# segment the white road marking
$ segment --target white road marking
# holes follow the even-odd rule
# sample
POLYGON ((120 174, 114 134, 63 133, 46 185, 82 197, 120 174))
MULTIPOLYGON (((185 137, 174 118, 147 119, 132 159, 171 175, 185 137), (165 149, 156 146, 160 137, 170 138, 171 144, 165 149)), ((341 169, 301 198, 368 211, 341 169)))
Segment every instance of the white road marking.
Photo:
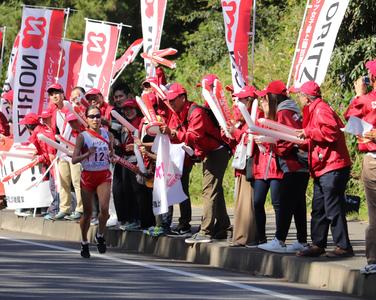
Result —
MULTIPOLYGON (((208 282, 217 283, 237 288, 244 290, 258 293, 282 299, 297 300, 302 300, 306 298, 297 297, 292 295, 284 294, 261 288, 256 287, 251 285, 239 283, 231 281, 210 276, 201 275, 196 273, 184 271, 179 270, 160 266, 153 264, 122 259, 101 254, 91 254, 92 257, 99 258, 115 262, 141 267, 158 271, 170 273, 178 275, 192 278, 208 282)), ((29 241, 16 239, 12 239, 5 237, 0 236, 0 239, 2 239, 14 242, 42 247, 76 254, 80 254, 78 250, 70 248, 29 241)))

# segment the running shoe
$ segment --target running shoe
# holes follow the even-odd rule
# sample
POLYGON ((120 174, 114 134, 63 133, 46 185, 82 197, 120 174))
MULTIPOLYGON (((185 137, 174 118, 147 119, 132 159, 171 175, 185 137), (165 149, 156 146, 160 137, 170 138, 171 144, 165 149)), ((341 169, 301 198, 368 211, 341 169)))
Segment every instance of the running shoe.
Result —
POLYGON ((198 243, 208 243, 212 242, 212 240, 211 236, 200 233, 197 233, 192 236, 192 237, 185 239, 185 243, 191 244, 198 243))
POLYGON ((369 264, 364 267, 360 269, 360 273, 366 275, 376 274, 376 264, 369 264))
POLYGON ((273 240, 267 243, 262 244, 257 247, 260 249, 262 249, 266 251, 278 253, 285 253, 286 251, 286 246, 284 242, 279 240, 276 238, 273 239, 273 240))
POLYGON ((172 237, 182 237, 187 238, 192 236, 192 233, 191 228, 184 228, 177 226, 175 229, 174 227, 168 235, 167 233, 167 236, 172 237))
POLYGON ((80 253, 83 258, 90 258, 89 244, 82 244, 81 242, 81 253, 80 253))
POLYGON ((103 236, 101 237, 96 234, 95 237, 95 241, 97 245, 98 252, 101 254, 104 254, 106 251, 106 242, 104 237, 103 236))

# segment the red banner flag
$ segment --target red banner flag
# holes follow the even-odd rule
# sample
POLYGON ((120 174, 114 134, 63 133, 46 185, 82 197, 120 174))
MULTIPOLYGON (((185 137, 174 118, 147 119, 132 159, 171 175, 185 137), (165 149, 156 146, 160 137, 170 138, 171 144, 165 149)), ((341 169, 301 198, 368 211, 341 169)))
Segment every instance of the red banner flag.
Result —
POLYGON ((106 100, 108 96, 113 72, 113 68, 116 55, 121 26, 115 26, 104 23, 94 22, 87 19, 86 24, 85 36, 83 48, 82 59, 79 77, 77 84, 86 90, 92 88, 98 88, 102 93, 102 94, 106 100))
MULTIPOLYGON (((141 13, 142 27, 144 52, 148 54, 148 55, 152 55, 153 51, 159 50, 164 20, 167 2, 167 0, 141 0, 141 13)), ((155 76, 155 67, 149 59, 145 60, 146 77, 155 76)))
POLYGON ((23 12, 18 53, 18 58, 16 62, 13 114, 13 126, 14 142, 21 142, 26 141, 29 135, 24 125, 20 125, 19 121, 23 119, 26 114, 30 112, 40 113, 48 100, 46 89, 49 83, 53 83, 57 68, 60 55, 60 44, 62 36, 64 21, 64 11, 60 10, 39 9, 27 7, 23 7, 23 12))
MULTIPOLYGON (((141 38, 142 39, 138 39, 132 43, 122 56, 118 59, 116 60, 113 73, 114 75, 123 69, 128 65, 133 62, 141 48, 143 44, 143 39, 141 38)), ((117 74, 118 77, 121 74, 117 74)))
POLYGON ((232 81, 235 93, 243 87, 248 84, 249 77, 248 72, 248 49, 252 4, 252 0, 221 0, 225 27, 225 36, 230 56, 232 76, 232 81))

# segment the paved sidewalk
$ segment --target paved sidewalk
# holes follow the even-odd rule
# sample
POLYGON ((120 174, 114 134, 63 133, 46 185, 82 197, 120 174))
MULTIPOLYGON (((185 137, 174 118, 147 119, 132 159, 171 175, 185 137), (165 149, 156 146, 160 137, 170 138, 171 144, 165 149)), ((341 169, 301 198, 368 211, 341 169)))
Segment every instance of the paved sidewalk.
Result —
MULTIPOLYGON (((207 244, 186 245, 183 238, 174 238, 164 237, 154 238, 147 236, 141 232, 125 232, 112 227, 106 234, 108 244, 112 247, 121 248, 132 252, 158 256, 164 258, 185 260, 189 262, 205 264, 226 269, 260 275, 282 278, 292 282, 306 283, 316 287, 376 299, 376 275, 365 277, 359 273, 359 269, 366 264, 364 234, 367 222, 348 222, 350 237, 356 254, 354 258, 336 259, 329 259, 325 257, 313 258, 303 258, 290 254, 283 255, 264 251, 259 249, 237 248, 230 248, 226 240, 217 241, 207 244)), ((49 236, 63 240, 80 241, 80 231, 77 223, 68 221, 47 221, 42 218, 22 217, 15 216, 13 211, 3 210, 0 214, 0 229, 32 233, 49 236)), ((273 239, 275 230, 274 214, 268 212, 266 225, 268 239, 273 239)), ((200 223, 201 213, 201 208, 195 207, 193 211, 192 225, 194 230, 197 230, 200 223)), ((287 243, 295 241, 295 227, 292 223, 287 243)), ((174 221, 176 224, 180 209, 177 206, 174 210, 174 221)), ((92 225, 89 234, 93 240, 96 227, 92 225)), ((330 236, 328 251, 333 247, 330 236)), ((233 220, 232 210, 230 208, 229 213, 233 220)))

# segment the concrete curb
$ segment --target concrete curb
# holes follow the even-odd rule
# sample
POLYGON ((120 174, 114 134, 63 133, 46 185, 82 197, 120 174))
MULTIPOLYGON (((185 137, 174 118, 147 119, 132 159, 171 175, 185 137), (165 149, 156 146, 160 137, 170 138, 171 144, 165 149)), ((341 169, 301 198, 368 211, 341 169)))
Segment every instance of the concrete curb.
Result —
MULTIPOLYGON (((119 248, 129 251, 156 256, 164 258, 181 260, 198 264, 203 264, 230 270, 245 272, 258 275, 284 278, 290 282, 305 283, 315 287, 375 299, 376 295, 376 276, 365 277, 359 273, 359 268, 352 268, 346 263, 346 259, 334 261, 323 257, 314 259, 300 258, 293 255, 283 255, 266 252, 258 249, 232 248, 225 242, 219 242, 203 244, 186 245, 183 238, 173 238, 165 237, 153 238, 140 232, 125 232, 117 230, 108 230, 106 235, 107 243, 110 247, 119 248)), ((18 217, 9 211, 1 211, 0 216, 0 229, 36 234, 62 240, 73 241, 80 241, 80 230, 77 223, 66 221, 49 221, 42 218, 18 217)), ((365 259, 361 257, 355 257, 347 260, 358 260, 358 265, 364 264, 365 259)), ((92 242, 96 226, 91 226, 89 234, 92 242)))

